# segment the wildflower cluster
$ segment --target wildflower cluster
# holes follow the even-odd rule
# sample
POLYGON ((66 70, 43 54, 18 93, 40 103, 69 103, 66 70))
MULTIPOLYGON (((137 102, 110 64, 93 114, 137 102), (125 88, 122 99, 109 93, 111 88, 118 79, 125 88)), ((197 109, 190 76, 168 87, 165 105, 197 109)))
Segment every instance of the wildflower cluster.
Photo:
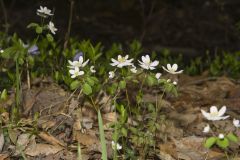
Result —
MULTIPOLYGON (((223 149, 227 149, 225 148, 229 147, 229 142, 231 141, 236 143, 237 141, 238 143, 238 137, 231 131, 227 133, 225 133, 222 129, 217 135, 219 136, 215 136, 216 134, 212 132, 215 130, 211 129, 211 128, 209 124, 208 124, 204 127, 203 132, 203 133, 208 134, 211 130, 213 135, 213 136, 209 138, 206 140, 204 145, 206 148, 210 148, 214 145, 216 144, 219 147, 223 149)), ((227 109, 226 106, 223 106, 219 111, 218 108, 215 106, 211 106, 210 108, 210 112, 207 112, 203 110, 201 110, 202 114, 207 120, 215 122, 214 121, 224 120, 230 117, 229 115, 224 116, 224 113, 225 115, 227 109)), ((239 120, 233 119, 233 124, 236 128, 240 128, 240 124, 239 120)))

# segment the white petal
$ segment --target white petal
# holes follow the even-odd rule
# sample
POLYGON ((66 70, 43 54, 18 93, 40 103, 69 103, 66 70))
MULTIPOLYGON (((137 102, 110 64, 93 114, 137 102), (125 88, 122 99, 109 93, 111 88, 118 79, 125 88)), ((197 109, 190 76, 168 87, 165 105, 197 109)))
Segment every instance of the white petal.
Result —
POLYGON ((167 68, 169 71, 172 70, 171 64, 167 64, 167 68))
POLYGON ((207 126, 204 127, 203 131, 204 133, 208 133, 210 131, 210 127, 208 123, 207 126))
POLYGON ((83 56, 79 56, 79 60, 78 60, 81 65, 83 62, 83 56))
POLYGON ((226 110, 226 106, 224 106, 219 110, 219 114, 217 115, 222 116, 225 114, 226 110))
POLYGON ((80 71, 79 73, 78 71, 78 75, 84 75, 84 71, 80 71))
POLYGON ((163 69, 168 72, 171 73, 170 71, 163 66, 162 67, 163 69))
POLYGON ((159 63, 159 61, 155 61, 153 62, 152 62, 150 66, 154 67, 158 65, 159 63))
POLYGON ((173 64, 172 66, 172 70, 175 71, 177 71, 178 65, 177 64, 173 64))
POLYGON ((73 75, 75 72, 75 70, 69 70, 69 73, 73 75))
POLYGON ((216 106, 211 106, 210 109, 210 113, 214 113, 218 112, 218 110, 216 106))
MULTIPOLYGON (((89 59, 85 61, 82 65, 82 67, 84 67, 88 64, 89 60, 89 59)), ((82 56, 81 55, 81 57, 82 57, 82 56)))
POLYGON ((203 110, 201 110, 202 113, 205 118, 209 119, 210 118, 210 114, 203 110))

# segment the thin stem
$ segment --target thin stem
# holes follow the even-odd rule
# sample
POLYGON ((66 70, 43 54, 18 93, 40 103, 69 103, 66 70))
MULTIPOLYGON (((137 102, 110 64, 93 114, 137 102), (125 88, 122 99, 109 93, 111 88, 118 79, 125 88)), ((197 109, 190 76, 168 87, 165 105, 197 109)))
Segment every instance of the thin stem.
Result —
POLYGON ((72 23, 73 11, 74 4, 74 0, 70 0, 70 9, 69 18, 67 31, 65 35, 64 49, 68 48, 67 47, 67 45, 68 43, 71 30, 72 23))
POLYGON ((224 152, 227 159, 227 160, 231 160, 230 159, 226 151, 224 152))
POLYGON ((28 90, 32 89, 31 88, 31 82, 29 68, 29 64, 27 59, 26 58, 26 62, 27 76, 27 82, 28 90))

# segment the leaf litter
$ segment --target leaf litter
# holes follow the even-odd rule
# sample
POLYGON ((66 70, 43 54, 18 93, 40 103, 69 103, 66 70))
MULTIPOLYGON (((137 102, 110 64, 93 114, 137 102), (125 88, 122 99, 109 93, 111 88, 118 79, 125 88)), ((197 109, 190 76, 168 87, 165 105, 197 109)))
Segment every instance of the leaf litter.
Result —
MULTIPOLYGON (((94 109, 88 103, 83 101, 81 97, 78 99, 77 95, 72 95, 51 81, 42 85, 35 85, 29 90, 23 88, 23 102, 24 116, 20 121, 20 125, 9 127, 9 107, 14 101, 14 97, 12 94, 7 101, 3 105, 7 112, 1 113, 1 118, 3 125, 8 131, 7 136, 0 130, 0 159, 3 160, 12 157, 18 157, 23 155, 30 159, 61 159, 77 159, 77 144, 80 143, 83 159, 97 159, 101 157, 100 153, 101 151, 97 121, 97 115, 94 109), (34 118, 37 111, 39 114, 35 120, 34 118)), ((179 96, 176 98, 170 96, 159 104, 163 113, 167 116, 165 123, 161 126, 160 131, 156 137, 157 144, 155 153, 158 159, 169 160, 175 160, 179 159, 188 160, 201 160, 206 156, 210 159, 223 159, 224 155, 217 148, 211 151, 206 150, 202 145, 204 141, 202 130, 206 123, 201 115, 200 109, 206 109, 211 105, 226 105, 228 108, 228 114, 240 119, 240 112, 239 108, 240 100, 240 85, 236 82, 226 77, 208 77, 204 75, 193 77, 182 75, 178 78, 179 88, 179 96)), ((103 112, 103 119, 109 155, 110 159, 112 155, 111 139, 113 130, 108 126, 117 120, 117 115, 112 110, 108 102, 103 112)), ((152 90, 146 89, 147 93, 144 97, 144 101, 155 102, 155 94, 156 90, 152 90)), ((109 97, 104 92, 99 98, 99 103, 104 104, 109 101, 109 97)), ((215 124, 227 129, 228 124, 232 123, 230 119, 225 122, 220 122, 215 124)), ((238 150, 240 149, 238 144, 234 149, 238 150)))

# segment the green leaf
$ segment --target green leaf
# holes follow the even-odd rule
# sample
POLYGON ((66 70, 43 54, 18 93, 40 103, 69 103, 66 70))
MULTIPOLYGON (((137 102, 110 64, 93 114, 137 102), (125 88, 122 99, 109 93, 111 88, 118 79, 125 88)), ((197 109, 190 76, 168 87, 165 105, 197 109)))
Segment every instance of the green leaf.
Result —
POLYGON ((229 146, 229 140, 227 138, 221 139, 218 138, 216 142, 217 145, 222 148, 225 149, 229 146))
POLYGON ((41 34, 43 30, 42 27, 38 26, 37 26, 35 30, 37 34, 41 34))
POLYGON ((121 132, 124 137, 127 137, 127 129, 125 128, 121 128, 121 132))
POLYGON ((81 82, 77 80, 76 80, 74 81, 70 84, 70 89, 73 90, 78 88, 79 86, 80 88, 81 82))
POLYGON ((83 88, 83 93, 86 95, 90 95, 92 93, 92 89, 90 85, 87 83, 84 84, 82 90, 83 88))
POLYGON ((126 81, 123 80, 119 82, 119 85, 120 89, 125 89, 126 87, 126 81))
POLYGON ((146 79, 146 81, 149 87, 150 86, 154 86, 152 85, 156 84, 157 80, 156 82, 156 78, 150 75, 148 75, 146 79))
POLYGON ((100 139, 102 154, 102 158, 103 160, 107 160, 107 152, 106 143, 104 131, 103 126, 102 118, 100 110, 98 110, 98 121, 99 127, 100 139))
POLYGON ((95 83, 93 79, 89 77, 86 78, 87 83, 91 86, 94 86, 95 83))
POLYGON ((235 142, 237 143, 238 141, 238 137, 231 132, 232 133, 230 133, 226 136, 230 141, 235 142))
POLYGON ((205 142, 204 147, 209 148, 210 148, 216 143, 217 139, 216 137, 212 137, 208 138, 205 142))
POLYGON ((26 27, 28 28, 40 26, 36 23, 31 23, 26 27))
POLYGON ((47 34, 46 37, 49 42, 53 42, 54 40, 53 36, 51 34, 47 34))
POLYGON ((0 99, 2 100, 6 100, 7 98, 7 91, 8 90, 4 89, 1 94, 0 99))

